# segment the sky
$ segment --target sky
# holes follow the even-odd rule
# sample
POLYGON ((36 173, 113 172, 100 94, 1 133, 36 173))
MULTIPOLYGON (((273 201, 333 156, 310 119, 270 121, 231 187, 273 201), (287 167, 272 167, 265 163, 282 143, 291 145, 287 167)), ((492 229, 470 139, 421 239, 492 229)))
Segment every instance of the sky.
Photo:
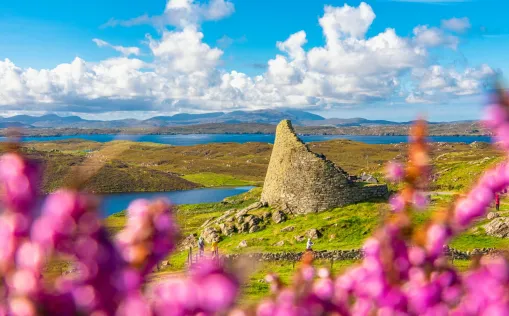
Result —
POLYGON ((97 0, 79 1, 57 0, 0 1, 0 105, 4 115, 53 113, 97 119, 140 118, 178 113, 295 108, 312 112, 327 117, 385 119, 404 122, 422 114, 436 122, 480 118, 491 80, 497 73, 505 77, 509 72, 509 26, 507 22, 508 0, 447 1, 433 0, 322 1, 318 0, 212 0, 204 1, 182 0, 97 0))

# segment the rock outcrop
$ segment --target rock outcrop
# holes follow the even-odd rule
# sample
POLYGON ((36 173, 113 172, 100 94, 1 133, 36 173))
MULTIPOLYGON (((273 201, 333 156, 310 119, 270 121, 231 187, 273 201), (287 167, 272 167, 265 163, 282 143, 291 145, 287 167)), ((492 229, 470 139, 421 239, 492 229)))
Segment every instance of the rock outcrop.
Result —
POLYGON ((499 217, 494 219, 489 223, 485 225, 483 225, 487 235, 502 238, 509 237, 509 218, 499 217))
POLYGON ((375 185, 363 186, 350 180, 350 176, 343 170, 324 157, 313 152, 296 136, 290 121, 284 119, 277 127, 275 141, 261 196, 261 202, 276 208, 296 214, 301 214, 317 212, 332 208, 375 198, 387 197, 388 190, 386 185, 375 185))

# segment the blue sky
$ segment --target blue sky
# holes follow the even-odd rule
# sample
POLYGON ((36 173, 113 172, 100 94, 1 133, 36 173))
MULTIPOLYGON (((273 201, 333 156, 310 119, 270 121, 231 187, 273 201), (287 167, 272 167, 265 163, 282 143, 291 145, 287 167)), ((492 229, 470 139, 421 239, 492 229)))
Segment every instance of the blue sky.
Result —
MULTIPOLYGON (((352 36, 352 25, 357 23, 355 9, 360 10, 361 1, 249 0, 230 1, 211 0, 218 10, 212 11, 210 3, 202 1, 171 0, 178 8, 179 23, 172 20, 176 13, 165 0, 142 1, 92 0, 81 2, 55 0, 41 1, 0 1, 0 60, 9 59, 11 65, 0 65, 0 81, 16 82, 9 88, 0 88, 0 102, 8 113, 36 113, 53 112, 93 117, 141 117, 164 113, 288 107, 302 108, 329 117, 361 117, 407 120, 422 112, 437 120, 469 119, 477 117, 485 97, 479 82, 490 76, 486 69, 472 76, 472 71, 485 65, 495 72, 509 73, 509 25, 507 21, 509 0, 455 1, 365 1, 375 18, 360 23, 361 35, 352 36), (345 47, 349 37, 362 41, 379 36, 389 28, 394 29, 397 37, 412 43, 401 49, 426 50, 388 68, 380 66, 380 56, 366 54, 365 60, 377 59, 377 65, 367 70, 348 66, 346 73, 338 48, 327 48, 325 32, 319 21, 326 5, 338 10, 331 13, 341 38, 340 47, 345 47), (307 53, 303 60, 297 60, 276 45, 299 31, 305 31, 305 42, 298 45, 307 53), (186 27, 196 47, 193 61, 175 47, 189 45, 178 37, 186 27), (452 17, 469 23, 463 30, 452 30, 443 24, 452 17), (124 56, 107 45, 139 48, 140 53, 124 56), (125 22, 144 15, 148 17, 144 23, 127 26, 125 22), (325 47, 329 53, 323 55, 310 53, 316 47, 325 47), (269 60, 276 60, 276 55, 282 55, 286 60, 281 59, 269 70, 269 60), (440 66, 439 74, 428 80, 433 66, 440 66), (319 58, 326 64, 338 61, 337 67, 324 68, 319 58), (415 32, 420 25, 426 33, 421 39, 415 32), (341 19, 347 20, 349 15, 354 19, 349 24, 341 27, 341 19), (72 71, 62 71, 61 64, 67 64, 72 71), (163 23, 156 23, 158 17, 169 17, 163 23), (100 48, 93 39, 108 43, 100 48), (105 77, 101 72, 118 75, 105 77), (26 73, 32 67, 37 73, 26 73), (45 68, 52 74, 41 73, 45 68), (129 82, 119 81, 128 76, 129 82), (352 10, 343 10, 347 4, 352 10), (168 93, 165 89, 179 92, 168 93)), ((398 53, 392 47, 390 53, 398 57, 398 53)))

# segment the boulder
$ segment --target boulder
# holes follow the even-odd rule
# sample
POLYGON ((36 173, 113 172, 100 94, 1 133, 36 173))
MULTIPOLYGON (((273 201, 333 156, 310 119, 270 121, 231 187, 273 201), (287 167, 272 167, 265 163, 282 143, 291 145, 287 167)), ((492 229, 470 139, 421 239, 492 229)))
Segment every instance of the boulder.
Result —
POLYGON ((238 247, 240 248, 244 248, 248 246, 247 242, 246 240, 242 240, 239 244, 238 247))
POLYGON ((263 207, 265 205, 261 202, 256 202, 252 204, 241 210, 235 214, 235 217, 240 217, 245 215, 250 211, 258 209, 263 207))
POLYGON ((284 246, 285 242, 282 240, 278 242, 273 246, 278 246, 279 247, 284 246))
POLYGON ((249 227, 250 228, 248 223, 247 222, 244 222, 240 223, 236 225, 237 229, 238 232, 241 233, 245 233, 249 231, 249 227))
POLYGON ((272 214, 271 213, 267 211, 268 212, 264 212, 262 216, 263 220, 268 220, 270 219, 272 214))
POLYGON ((222 222, 228 217, 235 211, 235 209, 231 209, 229 210, 228 210, 224 213, 218 218, 217 219, 215 222, 218 223, 222 222))
POLYGON ((220 229, 222 234, 226 236, 231 236, 235 231, 235 227, 233 224, 229 223, 223 223, 219 224, 219 226, 220 229))
POLYGON ((487 235, 497 237, 504 238, 509 236, 509 219, 500 217, 494 219, 489 223, 485 225, 483 225, 487 235))
POLYGON ((211 223, 213 219, 209 219, 205 221, 201 226, 202 227, 207 227, 210 223, 211 225, 211 223))
POLYGON ((255 215, 247 215, 249 216, 245 217, 244 221, 248 223, 252 226, 253 225, 255 225, 261 222, 262 222, 261 218, 255 215))
POLYGON ((500 214, 497 212, 491 212, 487 214, 487 219, 491 220, 492 219, 500 217, 500 214))
POLYGON ((322 235, 318 230, 313 228, 313 229, 308 230, 306 233, 307 236, 312 239, 317 239, 321 237, 322 237, 322 235))
POLYGON ((272 219, 274 222, 274 223, 278 224, 283 222, 286 221, 287 217, 286 214, 281 211, 277 210, 279 211, 275 211, 272 215, 272 219))
POLYGON ((290 232, 294 231, 295 227, 293 226, 288 226, 286 227, 282 229, 281 228, 281 232, 290 232))
POLYGON ((211 243, 215 241, 219 241, 219 236, 220 238, 218 231, 213 227, 208 227, 202 232, 202 236, 207 243, 211 243))
POLYGON ((305 240, 306 238, 302 235, 297 235, 299 236, 295 236, 296 241, 301 242, 305 240))
POLYGON ((190 234, 190 235, 183 239, 180 244, 179 247, 181 250, 188 249, 189 247, 193 247, 197 245, 197 241, 195 236, 192 234, 190 234))
POLYGON ((253 233, 261 230, 260 226, 256 225, 254 225, 249 228, 249 233, 253 233))

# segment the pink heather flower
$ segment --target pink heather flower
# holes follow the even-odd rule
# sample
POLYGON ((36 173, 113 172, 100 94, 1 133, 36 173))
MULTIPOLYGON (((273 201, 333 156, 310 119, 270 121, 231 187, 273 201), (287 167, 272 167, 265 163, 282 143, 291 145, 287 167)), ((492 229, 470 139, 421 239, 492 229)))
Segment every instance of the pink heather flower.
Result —
POLYGON ((129 220, 132 219, 134 220, 140 218, 145 217, 148 213, 151 204, 149 200, 143 199, 139 199, 130 203, 127 210, 128 218, 129 220))
POLYGON ((381 248, 379 240, 375 238, 371 237, 366 240, 363 247, 363 252, 365 256, 379 256, 381 248))
POLYGON ((426 195, 422 192, 415 192, 413 196, 413 200, 412 202, 415 208, 416 208, 419 210, 421 210, 425 209, 428 205, 428 199, 426 195))
POLYGON ((495 131, 495 135, 494 139, 496 143, 497 144, 503 149, 505 150, 509 149, 509 123, 505 122, 503 124, 497 127, 495 131))
POLYGON ((507 112, 503 107, 498 104, 491 104, 486 108, 485 113, 483 120, 484 125, 488 127, 489 128, 496 128, 505 122, 508 121, 509 117, 507 112))
POLYGON ((9 305, 10 315, 23 316, 33 316, 37 315, 35 307, 33 303, 28 299, 24 297, 14 297, 9 300, 9 305))
POLYGON ((432 282, 418 287, 413 289, 408 293, 409 301, 413 311, 418 314, 426 312, 427 308, 434 305, 439 303, 441 298, 441 294, 440 287, 436 284, 432 282))
POLYGON ((387 164, 387 165, 385 169, 386 177, 389 181, 398 182, 402 180, 405 174, 403 166, 399 163, 392 161, 387 164))
POLYGON ((486 207, 467 198, 458 202, 455 209, 454 217, 457 223, 461 226, 465 226, 471 223, 472 220, 476 217, 481 216, 484 212, 486 207))
POLYGON ((483 257, 481 260, 482 265, 484 266, 490 275, 498 281, 505 283, 509 281, 509 266, 507 262, 503 258, 499 257, 489 258, 483 257))
POLYGON ((42 209, 44 215, 50 215, 55 217, 59 219, 64 217, 68 217, 75 218, 79 214, 80 216, 83 211, 80 208, 79 197, 77 192, 70 190, 59 190, 47 196, 43 205, 42 209))
POLYGON ((39 245, 31 242, 24 242, 19 248, 16 255, 16 262, 19 267, 29 269, 33 271, 38 271, 42 268, 44 261, 44 255, 43 251, 39 245))
POLYGON ((92 286, 88 285, 89 286, 81 286, 74 289, 72 293, 73 295, 74 300, 78 306, 82 308, 89 309, 93 308, 96 305, 97 295, 98 294, 92 286))
POLYGON ((134 269, 130 268, 127 268, 121 273, 119 278, 116 281, 116 286, 123 291, 125 291, 129 292, 134 291, 140 287, 142 283, 142 277, 138 271, 134 269))
POLYGON ((427 238, 426 249, 431 256, 437 256, 443 252, 443 248, 449 236, 447 229, 443 225, 437 224, 433 224, 427 231, 427 238))
POLYGON ((214 313, 220 312, 225 310, 234 304, 236 298, 238 293, 238 284, 229 277, 222 274, 218 273, 207 276, 203 279, 198 281, 200 294, 201 306, 204 310, 214 313))
POLYGON ((33 273, 29 270, 25 269, 26 270, 19 270, 10 275, 10 277, 8 280, 8 284, 13 292, 19 295, 28 295, 32 294, 36 291, 37 287, 37 281, 33 273))
POLYGON ((333 297, 334 293, 334 284, 332 280, 328 278, 323 278, 325 279, 317 279, 313 285, 313 293, 318 297, 323 300, 329 300, 333 297))
POLYGON ((426 258, 426 254, 424 250, 422 248, 415 246, 414 247, 410 247, 408 253, 410 263, 412 263, 412 265, 419 265, 423 264, 426 258))
POLYGON ((393 211, 393 212, 398 213, 404 210, 405 204, 405 202, 402 196, 398 194, 394 195, 389 199, 389 202, 393 211))
POLYGON ((482 186, 479 186, 470 192, 469 197, 471 197, 476 201, 482 205, 486 207, 492 202, 495 196, 494 195, 493 191, 492 191, 487 188, 482 186))
POLYGON ((509 307, 507 303, 508 302, 497 302, 491 304, 484 309, 481 315, 482 316, 504 316, 509 315, 509 307))
POLYGON ((118 316, 140 315, 147 316, 151 316, 152 314, 150 306, 146 300, 139 294, 135 293, 137 294, 132 294, 127 297, 120 305, 115 315, 118 316))
POLYGON ((38 169, 36 165, 17 154, 13 153, 8 153, 0 157, 0 184, 2 194, 1 199, 6 206, 11 209, 18 212, 21 211, 26 212, 30 211, 36 200, 38 181, 38 169))
POLYGON ((302 268, 301 272, 303 279, 307 281, 311 281, 314 278, 315 274, 315 269, 311 266, 307 266, 302 268))
POLYGON ((269 300, 264 300, 258 305, 256 313, 257 316, 271 316, 275 315, 276 307, 275 303, 273 301, 269 300))

